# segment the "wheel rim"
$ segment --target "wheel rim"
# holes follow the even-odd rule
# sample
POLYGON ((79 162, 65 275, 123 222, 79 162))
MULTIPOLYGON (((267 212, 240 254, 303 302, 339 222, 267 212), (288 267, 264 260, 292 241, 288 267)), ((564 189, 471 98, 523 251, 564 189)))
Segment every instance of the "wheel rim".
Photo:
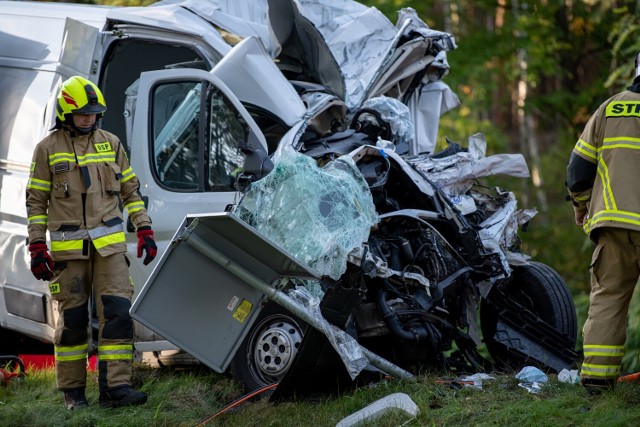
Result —
POLYGON ((290 367, 297 353, 303 337, 303 334, 298 324, 289 317, 281 316, 274 316, 265 319, 257 329, 252 339, 251 344, 254 373, 266 384, 279 381, 282 379, 290 367))

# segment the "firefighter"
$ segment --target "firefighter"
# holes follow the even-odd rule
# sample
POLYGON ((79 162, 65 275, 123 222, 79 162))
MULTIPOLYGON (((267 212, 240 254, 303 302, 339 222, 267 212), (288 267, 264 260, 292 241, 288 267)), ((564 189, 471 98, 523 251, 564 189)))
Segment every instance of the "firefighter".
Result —
POLYGON ((133 289, 129 274, 122 211, 123 206, 137 231, 139 259, 145 252, 144 265, 151 263, 157 252, 150 220, 139 192, 139 182, 128 161, 124 148, 116 136, 98 128, 97 121, 107 109, 104 97, 95 84, 79 76, 75 76, 63 82, 57 100, 57 115, 55 128, 35 147, 26 194, 29 250, 31 258, 31 271, 36 278, 49 281, 49 290, 58 314, 54 340, 57 388, 63 392, 65 404, 69 410, 88 406, 85 394, 87 361, 89 345, 89 317, 90 301, 94 301, 99 322, 98 351, 99 404, 103 407, 115 407, 145 403, 147 395, 131 387, 133 348, 133 322, 129 314, 133 289), (50 254, 46 241, 47 229, 51 243, 50 254))
POLYGON ((567 169, 567 186, 574 210, 576 225, 581 226, 595 244, 590 267, 591 282, 590 303, 587 319, 583 329, 584 343, 584 359, 580 372, 580 383, 592 393, 612 388, 619 376, 626 337, 628 309, 634 289, 640 275, 640 192, 637 187, 640 180, 640 75, 639 54, 635 59, 636 75, 632 85, 604 102, 593 114, 573 149, 567 169))

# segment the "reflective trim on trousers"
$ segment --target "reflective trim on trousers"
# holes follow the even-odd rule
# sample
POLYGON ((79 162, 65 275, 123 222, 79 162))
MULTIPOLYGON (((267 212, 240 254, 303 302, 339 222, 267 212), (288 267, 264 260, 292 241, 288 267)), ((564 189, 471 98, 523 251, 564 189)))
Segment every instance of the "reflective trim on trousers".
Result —
POLYGON ((84 344, 76 346, 54 346, 55 357, 56 361, 60 362, 64 362, 82 360, 86 360, 88 351, 88 344, 84 344))
POLYGON ((593 364, 589 364, 583 363, 581 369, 581 375, 595 377, 618 377, 620 373, 620 365, 607 365, 593 364))
POLYGON ((615 357, 624 357, 624 346, 602 345, 584 345, 584 356, 592 356, 615 357))
POLYGON ((115 345, 99 346, 98 348, 99 360, 105 361, 110 360, 133 360, 133 346, 130 344, 127 345, 115 345))

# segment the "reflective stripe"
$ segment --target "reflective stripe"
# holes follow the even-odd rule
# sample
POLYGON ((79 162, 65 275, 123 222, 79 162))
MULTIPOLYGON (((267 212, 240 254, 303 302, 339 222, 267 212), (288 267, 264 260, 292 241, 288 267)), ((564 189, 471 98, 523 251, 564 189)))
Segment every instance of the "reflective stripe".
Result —
POLYGON ((102 153, 89 153, 78 157, 78 164, 81 166, 85 166, 91 163, 111 162, 115 162, 115 152, 106 152, 102 153))
POLYGON ((50 192, 51 188, 51 183, 50 181, 42 180, 34 178, 30 178, 27 184, 27 188, 33 189, 37 190, 48 191, 50 192))
POLYGON ((92 239, 94 245, 98 250, 106 246, 126 242, 126 238, 124 232, 120 232, 113 234, 97 238, 98 239, 92 239))
POLYGON ((75 157, 74 153, 56 153, 49 155, 49 165, 53 167, 56 163, 67 162, 75 163, 75 157))
POLYGON ((624 346, 593 345, 584 345, 584 356, 593 356, 616 357, 624 357, 624 346))
POLYGON ((603 221, 611 221, 635 225, 640 227, 640 214, 630 212, 614 210, 603 210, 596 214, 586 222, 583 228, 587 234, 591 231, 596 224, 603 221))
POLYGON ((617 210, 617 204, 616 204, 610 184, 610 180, 607 166, 601 156, 598 162, 598 174, 599 174, 603 184, 603 198, 605 205, 605 210, 617 210))
POLYGON ((99 249, 110 244, 124 243, 126 240, 124 233, 124 228, 122 224, 117 224, 110 227, 104 226, 95 228, 88 231, 91 239, 94 243, 95 247, 99 249))
POLYGON ((54 252, 67 251, 78 250, 82 250, 84 240, 70 240, 66 241, 51 241, 51 251, 54 252))
POLYGON ((29 225, 36 224, 42 224, 46 225, 48 222, 48 216, 46 215, 33 215, 35 216, 28 217, 28 223, 29 225))
MULTIPOLYGON (((111 151, 107 151, 109 152, 92 153, 77 156, 77 163, 81 166, 85 166, 92 163, 111 162, 115 162, 116 157, 115 152, 111 151)), ((76 157, 74 153, 56 153, 49 156, 49 165, 53 167, 56 163, 67 162, 76 163, 76 157)))
POLYGON ((82 344, 84 345, 72 346, 54 346, 55 353, 55 357, 56 361, 64 362, 69 361, 86 360, 87 356, 88 348, 88 344, 82 344))
POLYGON ((619 137, 615 137, 605 138, 603 141, 603 145, 599 149, 599 151, 611 149, 621 148, 636 149, 640 149, 640 138, 633 137, 627 136, 623 136, 619 137))
POLYGON ((136 201, 125 205, 125 209, 126 209, 129 215, 135 212, 139 211, 145 207, 143 201, 136 201))
MULTIPOLYGON (((581 153, 590 158, 598 160, 597 167, 597 171, 603 185, 602 196, 605 207, 605 209, 598 212, 587 220, 582 228, 588 235, 597 224, 604 221, 612 221, 620 223, 629 224, 640 227, 640 214, 632 212, 618 210, 617 203, 611 185, 608 167, 600 153, 605 150, 621 148, 625 149, 640 150, 640 138, 628 136, 617 136, 603 139, 603 145, 596 150, 593 146, 580 139, 573 150, 581 153)), ((640 102, 616 102, 618 112, 612 116, 622 116, 626 114, 628 108, 636 109, 640 102)), ((587 202, 591 197, 587 196, 583 198, 573 198, 578 202, 587 202)), ((607 116, 609 116, 609 110, 612 104, 607 107, 607 116)))
POLYGON ((121 182, 123 183, 127 181, 136 176, 131 167, 130 167, 123 171, 122 173, 122 177, 121 182))
POLYGON ((50 231, 50 237, 52 241, 60 241, 79 240, 83 240, 89 238, 89 232, 85 229, 80 230, 70 231, 50 231))
POLYGON ((116 345, 100 346, 98 347, 99 359, 102 360, 131 360, 133 357, 133 346, 129 344, 130 345, 116 345))
POLYGON ((88 239, 92 240, 96 248, 100 249, 109 245, 126 242, 123 225, 118 224, 110 227, 106 226, 97 227, 91 230, 86 229, 71 231, 50 231, 51 247, 52 252, 79 250, 83 250, 83 241, 88 239))
POLYGON ((572 198, 577 202, 587 202, 590 200, 591 196, 589 195, 585 196, 580 196, 582 197, 576 196, 572 198))
POLYGON ((596 156, 597 152, 596 148, 592 145, 581 139, 579 139, 574 148, 574 151, 578 152, 583 154, 589 158, 596 160, 596 156))
POLYGON ((620 365, 611 365, 589 364, 583 363, 581 369, 581 375, 593 376, 598 377, 615 377, 619 376, 620 370, 620 365))

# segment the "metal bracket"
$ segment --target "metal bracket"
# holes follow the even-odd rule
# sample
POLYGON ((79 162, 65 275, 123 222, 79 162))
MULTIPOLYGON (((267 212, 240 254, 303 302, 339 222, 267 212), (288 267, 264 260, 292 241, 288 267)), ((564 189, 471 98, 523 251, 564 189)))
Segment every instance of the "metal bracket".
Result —
POLYGON ((198 218, 194 218, 189 225, 182 228, 180 232, 175 239, 170 242, 170 248, 173 249, 184 241, 188 240, 191 236, 194 230, 197 226, 199 222, 198 218))

